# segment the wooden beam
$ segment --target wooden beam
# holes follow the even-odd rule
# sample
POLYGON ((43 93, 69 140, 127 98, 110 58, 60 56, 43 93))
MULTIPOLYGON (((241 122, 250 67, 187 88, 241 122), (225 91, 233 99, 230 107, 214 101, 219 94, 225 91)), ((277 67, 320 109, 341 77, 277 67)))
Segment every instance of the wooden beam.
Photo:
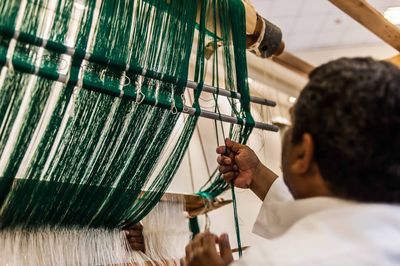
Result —
POLYGON ((400 55, 398 55, 384 60, 388 62, 389 62, 399 67, 400 69, 400 55))
POLYGON ((309 73, 316 67, 311 64, 305 61, 291 53, 288 52, 284 52, 278 56, 272 56, 272 60, 277 63, 301 75, 308 77, 309 73))
POLYGON ((201 197, 196 195, 183 194, 173 193, 165 193, 161 199, 161 201, 178 202, 184 200, 186 208, 185 208, 191 218, 192 217, 197 216, 211 211, 222 207, 231 203, 233 200, 225 200, 221 198, 218 198, 208 201, 201 197))
POLYGON ((328 0, 332 3, 362 25, 368 29, 397 50, 400 51, 400 28, 396 26, 390 22, 378 11, 365 0, 328 0))
POLYGON ((255 33, 256 29, 257 19, 257 13, 252 5, 242 0, 243 5, 244 5, 246 17, 246 34, 250 35, 255 33))

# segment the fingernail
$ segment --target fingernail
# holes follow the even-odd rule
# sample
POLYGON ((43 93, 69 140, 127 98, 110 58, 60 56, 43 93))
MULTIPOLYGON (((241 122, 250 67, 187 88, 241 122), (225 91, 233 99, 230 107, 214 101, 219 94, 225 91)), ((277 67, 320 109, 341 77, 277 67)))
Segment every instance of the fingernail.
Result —
POLYGON ((226 158, 225 160, 224 158, 224 163, 229 164, 231 163, 231 159, 230 158, 226 158))

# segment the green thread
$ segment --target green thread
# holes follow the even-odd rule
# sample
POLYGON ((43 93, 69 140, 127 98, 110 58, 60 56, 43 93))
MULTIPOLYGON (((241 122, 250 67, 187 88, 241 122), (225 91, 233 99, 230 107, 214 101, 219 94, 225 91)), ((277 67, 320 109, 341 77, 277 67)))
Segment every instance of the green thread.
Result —
MULTIPOLYGON (((64 69, 59 69, 62 61, 61 53, 67 52, 66 38, 75 1, 68 0, 58 2, 50 31, 46 38, 39 29, 43 26, 47 4, 43 1, 28 1, 24 16, 32 18, 22 22, 21 28, 17 29, 20 34, 15 50, 11 58, 14 72, 2 67, 8 73, 0 91, 0 111, 5 115, 0 118, 3 127, 0 131, 0 155, 9 141, 18 113, 25 112, 16 143, 0 178, 0 189, 4 197, 1 201, 0 227, 30 227, 50 225, 54 226, 117 227, 139 220, 157 203, 174 176, 196 124, 197 118, 189 118, 163 168, 156 173, 155 168, 180 116, 169 111, 173 103, 180 112, 183 108, 181 96, 184 91, 188 73, 188 65, 193 41, 196 7, 183 0, 171 1, 167 10, 159 8, 165 1, 100 1, 98 17, 92 18, 97 1, 88 1, 79 20, 80 24, 67 74, 66 84, 58 83, 64 69), (145 102, 156 107, 134 103, 138 93, 137 74, 144 69, 153 77, 166 77, 168 83, 160 78, 157 97, 154 93, 157 86, 150 77, 144 77, 140 92, 145 95, 145 102), (47 122, 40 122, 50 103, 50 94, 55 100, 47 122), (38 45, 43 45, 47 39, 41 63, 36 60, 38 45), (121 85, 121 78, 127 65, 133 66, 125 73, 132 83, 121 85), (38 128, 45 131, 38 135, 37 144, 33 144, 33 137, 38 128), (28 104, 24 112, 20 108, 24 98, 28 104), (145 188, 149 190, 139 199, 140 192, 145 188), (80 76, 82 89, 76 89, 80 76), (146 27, 151 27, 157 34, 151 34, 146 27), (114 64, 107 64, 109 57, 114 64), (92 55, 85 60, 86 53, 92 55), (156 178, 150 182, 152 174, 156 178), (32 91, 28 92, 29 85, 32 91)), ((6 63, 8 44, 14 29, 0 43, 2 66, 6 63)), ((0 2, 1 17, 9 13, 14 1, 0 2)), ((1 30, 14 27, 16 23, 0 23, 1 30)))
MULTIPOLYGON (((0 65, 7 74, 0 88, 0 156, 4 156, 0 179, 0 227, 38 227, 43 226, 120 227, 140 221, 160 199, 176 172, 181 162, 196 125, 200 111, 199 99, 204 81, 204 51, 207 40, 212 39, 215 51, 222 49, 222 60, 214 55, 213 84, 219 89, 218 62, 225 66, 225 89, 241 92, 242 100, 230 99, 233 114, 246 124, 231 126, 230 137, 243 143, 247 141, 253 121, 250 113, 245 52, 245 25, 244 8, 239 0, 201 1, 200 20, 196 25, 197 5, 185 0, 174 0, 167 3, 163 0, 110 0, 86 1, 80 18, 71 18, 75 8, 73 0, 57 1, 55 15, 49 31, 44 29, 49 2, 45 0, 27 0, 23 16, 29 20, 23 20, 20 28, 15 28, 21 7, 19 1, 0 1, 0 65), (194 99, 195 116, 187 118, 179 136, 161 169, 156 172, 156 166, 160 161, 180 115, 170 111, 174 105, 180 113, 183 109, 182 96, 188 75, 188 67, 196 26, 199 31, 194 79, 198 84, 194 99), (67 36, 72 19, 78 19, 77 36, 67 42, 67 36), (18 30, 19 37, 9 63, 7 58, 11 40, 18 30), (214 16, 214 33, 205 27, 210 15, 214 16), (70 65, 62 67, 67 53, 70 58, 70 65), (38 50, 43 50, 42 60, 38 61, 38 50), (98 16, 93 16, 97 3, 99 3, 98 16), (138 95, 143 95, 142 104, 137 104, 138 95), (8 144, 17 132, 13 145, 8 144), (14 71, 4 65, 11 63, 14 71), (220 25, 218 37, 216 23, 220 25), (217 48, 219 41, 223 47, 217 48), (63 77, 64 84, 58 82, 63 77), (42 116, 47 111, 48 118, 42 116), (17 131, 18 121, 22 121, 17 131)), ((215 170, 212 184, 198 193, 203 197, 214 198, 226 189, 227 185, 215 170)), ((237 238, 240 249, 240 236, 234 190, 232 190, 237 238)), ((220 113, 217 96, 215 110, 220 113)))
POLYGON ((242 248, 240 234, 239 219, 237 209, 237 205, 235 191, 233 180, 230 185, 231 189, 232 198, 234 215, 235 229, 237 238, 238 248, 238 252, 240 258, 242 255, 242 248))
MULTIPOLYGON (((238 107, 238 101, 232 98, 229 101, 232 108, 232 115, 237 117, 238 125, 231 125, 229 135, 232 140, 242 143, 246 143, 255 124, 250 112, 250 97, 247 79, 247 67, 245 49, 246 46, 245 41, 245 13, 243 5, 241 1, 236 1, 220 0, 218 1, 213 1, 214 6, 214 10, 218 9, 218 16, 214 11, 213 16, 214 22, 218 21, 221 29, 222 38, 223 63, 225 67, 225 87, 232 91, 230 95, 234 96, 236 91, 242 94, 240 101, 240 110, 238 107)), ((203 185, 198 194, 204 197, 211 198, 215 198, 228 189, 229 185, 223 179, 220 173, 216 169, 207 183, 203 185)), ((234 187, 231 185, 236 235, 239 251, 239 256, 242 255, 240 232, 234 187)), ((214 36, 214 67, 218 62, 217 41, 214 36)), ((218 90, 218 70, 213 69, 213 82, 216 77, 218 90)), ((220 113, 218 106, 218 97, 214 97, 215 101, 215 112, 220 113)), ((218 137, 218 130, 216 129, 217 141, 219 144, 218 137)), ((223 128, 221 123, 222 132, 225 136, 223 128)))

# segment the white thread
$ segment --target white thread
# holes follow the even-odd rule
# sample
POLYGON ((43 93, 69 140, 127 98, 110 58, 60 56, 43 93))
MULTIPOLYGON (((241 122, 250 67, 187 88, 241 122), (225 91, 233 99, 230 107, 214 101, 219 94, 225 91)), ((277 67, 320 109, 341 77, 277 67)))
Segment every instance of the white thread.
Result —
POLYGON ((143 76, 139 75, 137 81, 135 81, 136 91, 136 98, 135 102, 138 104, 142 103, 145 97, 144 93, 142 93, 142 90, 141 90, 143 82, 143 76))
POLYGON ((129 77, 125 75, 125 81, 127 78, 128 82, 129 83, 125 83, 124 86, 125 87, 130 85, 131 83, 131 81, 129 77))
MULTIPOLYGON (((129 249, 125 234, 117 229, 91 229, 42 227, 38 229, 31 230, 25 229, 4 229, 0 231, 0 265, 26 266, 49 265, 58 265, 62 266, 73 265, 83 266, 92 265, 124 265, 130 263, 134 263, 132 253, 129 249)), ((140 258, 137 254, 135 258, 140 258)))
POLYGON ((183 111, 184 113, 188 113, 189 111, 189 106, 186 105, 186 98, 184 94, 181 95, 181 96, 183 104, 183 111))
POLYGON ((171 107, 170 112, 173 114, 177 114, 177 110, 174 95, 175 97, 175 90, 173 87, 171 90, 171 107))
POLYGON ((108 69, 104 69, 100 72, 99 77, 100 80, 103 84, 104 86, 105 80, 105 73, 107 70, 108 69))
POLYGON ((261 54, 260 50, 258 49, 260 45, 264 38, 266 26, 266 24, 264 20, 260 18, 256 18, 259 19, 261 19, 262 23, 262 28, 258 38, 256 42, 251 45, 251 46, 247 48, 248 50, 253 52, 258 56, 262 55, 261 54))
POLYGON ((191 234, 188 228, 187 220, 184 212, 185 210, 185 205, 182 197, 178 197, 170 202, 159 202, 153 210, 147 215, 143 221, 143 235, 145 240, 146 254, 152 259, 158 262, 166 259, 171 260, 178 260, 184 256, 185 247, 189 241, 191 234))
MULTIPOLYGON (((155 106, 159 105, 158 104, 158 99, 160 87, 160 82, 161 81, 157 80, 155 82, 155 94, 154 92, 155 98, 155 106)), ((154 80, 151 81, 154 82, 154 80)))

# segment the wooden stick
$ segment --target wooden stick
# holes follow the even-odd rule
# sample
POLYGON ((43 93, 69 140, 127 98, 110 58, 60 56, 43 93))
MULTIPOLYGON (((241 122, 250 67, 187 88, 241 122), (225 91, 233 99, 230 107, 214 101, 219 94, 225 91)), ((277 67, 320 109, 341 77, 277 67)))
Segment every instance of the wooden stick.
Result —
POLYGON ((207 201, 203 198, 199 196, 195 195, 184 194, 174 193, 165 193, 161 199, 161 201, 168 201, 172 202, 181 200, 183 198, 185 202, 186 207, 186 211, 187 211, 190 217, 194 217, 222 207, 231 203, 233 200, 225 200, 221 198, 218 198, 211 201, 207 201))
MULTIPOLYGON (((233 252, 231 253, 235 253, 238 252, 238 248, 235 248, 231 250, 233 252)), ((249 248, 249 246, 246 246, 242 247, 242 250, 245 250, 249 248)))
POLYGON ((328 0, 332 3, 362 25, 368 29, 394 48, 400 51, 400 28, 396 26, 390 22, 378 11, 365 0, 328 0))
POLYGON ((301 75, 306 76, 316 67, 313 65, 303 60, 288 52, 283 52, 281 55, 277 56, 273 56, 272 59, 275 62, 301 75))
POLYGON ((246 32, 249 36, 250 35, 254 34, 256 30, 257 18, 257 12, 256 12, 254 7, 246 2, 242 0, 242 2, 245 8, 246 18, 246 32))

